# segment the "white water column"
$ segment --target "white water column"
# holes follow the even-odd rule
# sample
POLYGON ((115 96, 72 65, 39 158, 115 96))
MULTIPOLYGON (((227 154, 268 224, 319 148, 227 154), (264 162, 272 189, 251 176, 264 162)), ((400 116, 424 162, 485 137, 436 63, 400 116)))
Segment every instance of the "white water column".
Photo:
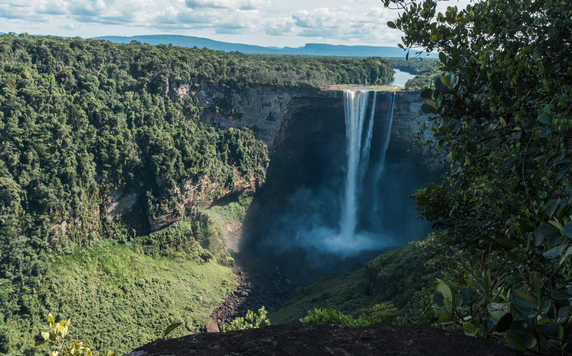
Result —
MULTIPOLYGON (((343 239, 350 238, 354 236, 358 221, 359 197, 361 189, 366 179, 370 165, 371 147, 374 128, 375 110, 377 95, 374 91, 367 129, 364 137, 364 128, 370 94, 370 89, 350 89, 344 91, 344 101, 346 132, 346 172, 344 192, 342 199, 342 207, 340 227, 340 235, 343 239)), ((381 179, 385 169, 386 157, 390 142, 396 98, 395 92, 392 97, 391 108, 388 114, 387 123, 380 152, 380 156, 372 168, 372 174, 374 174, 374 184, 378 184, 381 179)), ((376 200, 375 211, 378 205, 376 200)))
POLYGON ((360 162, 361 158, 363 126, 367 109, 369 94, 369 90, 365 89, 344 90, 344 101, 346 132, 346 173, 344 197, 342 208, 342 215, 340 227, 340 234, 344 239, 353 236, 357 223, 357 211, 358 207, 357 200, 357 188, 360 162))

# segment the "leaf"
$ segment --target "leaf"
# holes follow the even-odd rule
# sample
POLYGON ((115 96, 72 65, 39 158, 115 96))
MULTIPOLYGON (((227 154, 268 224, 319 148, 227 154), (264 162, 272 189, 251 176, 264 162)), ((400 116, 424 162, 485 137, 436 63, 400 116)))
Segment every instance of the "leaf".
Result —
POLYGON ((394 29, 396 28, 396 26, 394 22, 390 21, 388 21, 387 24, 388 27, 394 29))
POLYGON ((567 244, 563 244, 558 246, 557 246, 544 253, 543 256, 548 259, 554 259, 560 257, 563 253, 566 248, 567 248, 567 244))
POLYGON ((181 322, 175 322, 173 323, 167 327, 163 333, 163 338, 167 338, 165 337, 170 334, 173 331, 182 325, 184 324, 181 322))
POLYGON ((444 298, 442 294, 438 292, 435 292, 433 296, 433 303, 438 306, 440 307, 444 307, 445 306, 444 302, 444 298))
POLYGON ((514 291, 513 294, 512 300, 514 304, 518 310, 528 315, 536 311, 537 309, 537 304, 535 298, 530 295, 524 291, 514 291))
POLYGON ((559 231, 551 225, 549 224, 545 224, 541 226, 535 231, 535 246, 541 246, 545 241, 555 237, 559 237, 559 231))
POLYGON ((468 322, 463 324, 463 327, 465 335, 474 337, 479 336, 480 332, 480 328, 472 323, 470 322, 468 322))
POLYGON ((49 332, 41 332, 41 336, 44 341, 45 341, 49 340, 50 336, 49 332))
POLYGON ((512 324, 513 318, 512 314, 508 313, 506 313, 497 321, 494 330, 498 332, 504 332, 508 330, 512 324))
POLYGON ((439 54, 439 58, 442 63, 446 65, 447 59, 446 54, 444 52, 440 52, 439 54))
POLYGON ((432 90, 430 88, 426 88, 422 90, 420 95, 423 99, 427 99, 428 100, 432 99, 432 90))
POLYGON ((425 103, 426 104, 423 104, 421 108, 422 112, 429 114, 437 113, 436 112, 436 110, 431 106, 425 103))
POLYGON ((566 323, 572 314, 572 307, 568 306, 566 306, 559 309, 556 322, 559 324, 563 324, 566 323))
POLYGON ((562 229, 562 234, 571 239, 572 239, 572 220, 565 225, 563 231, 562 229))
POLYGON ((520 351, 526 351, 531 349, 535 347, 537 343, 536 337, 530 332, 524 329, 510 329, 506 334, 507 343, 512 347, 520 351))
POLYGON ((560 199, 552 199, 545 204, 544 207, 545 212, 547 213, 549 218, 553 218, 552 217, 558 208, 558 207, 560 203, 560 199))

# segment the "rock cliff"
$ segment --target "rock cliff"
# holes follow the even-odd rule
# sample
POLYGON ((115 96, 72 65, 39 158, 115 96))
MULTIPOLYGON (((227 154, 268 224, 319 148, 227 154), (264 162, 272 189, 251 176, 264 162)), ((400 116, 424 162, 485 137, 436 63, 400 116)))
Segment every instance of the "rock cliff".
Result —
MULTIPOLYGON (((192 88, 187 84, 165 79, 160 83, 160 89, 173 100, 194 100, 201 109, 200 120, 205 123, 225 128, 249 128, 268 148, 272 159, 276 150, 287 150, 289 154, 280 156, 290 159, 301 159, 304 153, 296 142, 312 140, 318 143, 326 130, 344 131, 344 109, 341 91, 306 88, 278 88, 270 86, 257 86, 239 90, 221 89, 211 85, 203 84, 196 88, 192 88)), ((431 168, 438 169, 442 164, 442 159, 435 151, 421 146, 415 137, 423 123, 427 121, 427 117, 419 114, 422 101, 417 92, 398 92, 391 138, 390 154, 406 157, 421 162, 431 168)), ((152 214, 148 213, 147 219, 151 230, 156 230, 168 225, 183 216, 186 208, 200 204, 204 205, 240 190, 255 190, 263 181, 248 181, 238 175, 234 189, 217 192, 217 188, 210 183, 207 176, 196 181, 188 180, 173 196, 159 213, 152 214)), ((106 215, 109 220, 118 219, 135 209, 140 198, 137 192, 114 191, 109 194, 105 208, 106 215)), ((391 93, 382 92, 377 94, 376 121, 385 120, 390 109, 391 93)))

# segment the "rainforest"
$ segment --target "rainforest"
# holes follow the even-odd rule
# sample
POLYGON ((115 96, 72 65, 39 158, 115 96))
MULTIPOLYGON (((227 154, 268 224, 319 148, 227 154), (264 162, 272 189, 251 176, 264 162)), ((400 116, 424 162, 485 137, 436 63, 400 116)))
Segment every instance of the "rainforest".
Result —
MULTIPOLYGON (((179 353, 168 339, 193 340, 221 332, 219 340, 208 342, 233 347, 258 338, 244 329, 257 329, 269 339, 283 332, 310 345, 298 354, 326 354, 332 344, 311 349, 333 332, 325 326, 339 325, 347 337, 358 330, 423 330, 439 345, 451 334, 468 339, 450 339, 477 354, 571 354, 572 348, 572 75, 570 49, 572 6, 564 1, 476 1, 464 7, 451 6, 439 13, 436 1, 385 0, 378 5, 401 10, 387 28, 403 31, 400 45, 405 57, 367 57, 332 54, 351 49, 340 47, 327 54, 300 55, 280 54, 276 48, 249 46, 249 55, 230 49, 187 48, 169 44, 169 36, 155 37, 165 44, 148 44, 105 37, 92 39, 7 33, 0 37, 0 355, 88 355, 91 350, 119 354, 179 353)), ((377 354, 382 347, 356 341, 352 354, 377 354)), ((413 336, 411 350, 424 345, 413 336)), ((380 333, 372 339, 391 345, 380 333)), ((267 354, 270 349, 262 349, 243 354, 267 354)))

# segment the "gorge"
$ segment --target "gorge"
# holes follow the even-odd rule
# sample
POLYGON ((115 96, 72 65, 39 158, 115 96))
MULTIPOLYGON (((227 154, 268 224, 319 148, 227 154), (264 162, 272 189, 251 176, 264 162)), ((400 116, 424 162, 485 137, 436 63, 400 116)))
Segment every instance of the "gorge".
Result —
MULTIPOLYGON (((430 230, 428 224, 418 218, 408 195, 437 177, 442 167, 439 155, 422 148, 415 137, 425 117, 419 114, 420 98, 416 92, 385 92, 362 88, 342 91, 324 91, 293 93, 286 109, 272 115, 281 123, 272 152, 266 183, 257 190, 240 232, 242 237, 234 252, 234 257, 251 280, 216 311, 213 316, 222 323, 264 305, 273 309, 279 306, 299 287, 328 276, 340 275, 363 265, 382 251, 392 249, 423 238, 430 230)), ((273 101, 281 97, 259 95, 259 107, 281 107, 273 101)), ((264 129, 254 131, 266 138, 264 129)), ((223 118, 219 118, 220 125, 228 122, 223 118)))

